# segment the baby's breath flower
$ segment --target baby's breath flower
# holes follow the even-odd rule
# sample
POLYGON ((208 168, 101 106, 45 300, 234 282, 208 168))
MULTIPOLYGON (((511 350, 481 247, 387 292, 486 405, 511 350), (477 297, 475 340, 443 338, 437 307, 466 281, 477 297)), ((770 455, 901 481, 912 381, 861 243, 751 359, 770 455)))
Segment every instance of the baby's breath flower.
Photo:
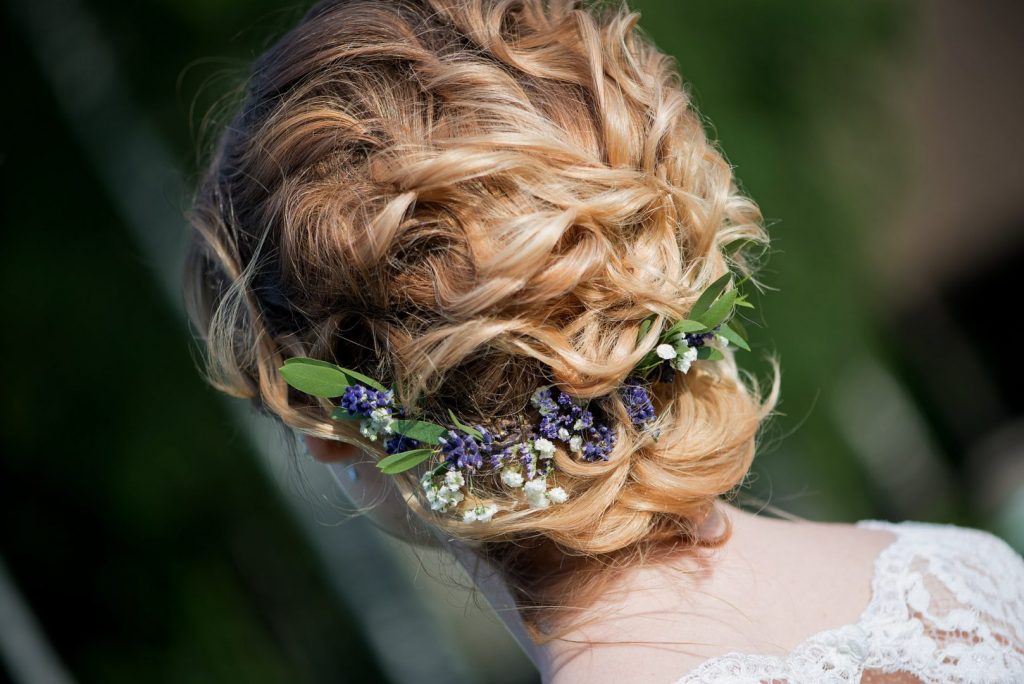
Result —
POLYGON ((674 359, 677 355, 676 349, 672 344, 665 343, 657 345, 655 352, 662 359, 674 359))
POLYGON ((717 335, 717 339, 720 345, 723 349, 728 347, 729 343, 729 339, 722 334, 717 335))
POLYGON ((421 479, 421 485, 431 509, 435 511, 444 512, 464 500, 465 496, 461 489, 465 482, 462 473, 457 470, 446 472, 442 484, 438 485, 435 476, 428 472, 421 479))
POLYGON ((562 487, 553 487, 545 493, 547 497, 552 503, 559 504, 563 503, 569 499, 568 494, 562 487))
POLYGON ((465 484, 465 480, 461 471, 457 470, 450 470, 445 475, 445 485, 451 488, 456 489, 463 487, 465 484))
POLYGON ((542 458, 549 458, 553 457, 555 450, 555 445, 547 439, 543 438, 538 438, 533 441, 533 447, 542 458))
POLYGON ((569 441, 571 451, 578 453, 582 451, 582 446, 583 438, 579 435, 574 435, 569 441))
POLYGON ((524 478, 521 472, 510 468, 506 468, 501 471, 501 479, 504 484, 509 487, 516 488, 522 487, 524 483, 524 478))
POLYGON ((531 508, 543 509, 550 505, 550 501, 546 494, 547 485, 546 480, 538 478, 526 482, 524 486, 524 492, 526 495, 527 501, 531 508))
POLYGON ((464 512, 463 517, 463 521, 467 523, 474 522, 490 522, 498 508, 495 504, 482 504, 464 512))
POLYGON ((685 374, 690 368, 693 362, 697 359, 698 351, 696 347, 689 347, 685 353, 675 358, 672 362, 672 366, 677 370, 685 374))

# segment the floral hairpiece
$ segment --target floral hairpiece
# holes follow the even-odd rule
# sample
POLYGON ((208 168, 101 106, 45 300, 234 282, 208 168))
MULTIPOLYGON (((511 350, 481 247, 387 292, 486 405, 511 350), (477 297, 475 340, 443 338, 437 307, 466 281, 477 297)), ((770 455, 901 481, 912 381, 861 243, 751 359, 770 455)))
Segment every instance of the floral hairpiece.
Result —
MULTIPOLYGON (((557 441, 584 462, 607 460, 616 443, 616 433, 588 410, 589 402, 563 393, 551 385, 537 387, 529 402, 540 417, 533 424, 488 429, 481 425, 466 425, 449 409, 450 424, 443 425, 409 416, 403 407, 395 407, 395 390, 353 370, 311 358, 295 357, 287 359, 279 371, 289 386, 312 396, 341 399, 331 415, 332 420, 360 420, 360 433, 372 442, 381 437, 387 456, 376 464, 384 474, 402 473, 438 456, 436 464, 422 475, 419 482, 432 511, 445 512, 465 501, 474 477, 496 476, 505 487, 520 492, 530 508, 539 509, 565 502, 570 496, 561 486, 549 486, 557 441)), ((653 372, 655 381, 670 382, 676 372, 687 373, 695 360, 720 360, 728 343, 749 351, 743 328, 732 318, 736 306, 754 308, 736 288, 726 289, 732 276, 730 271, 707 287, 686 317, 675 322, 659 336, 658 344, 636 365, 618 391, 633 424, 640 430, 646 429, 657 419, 646 385, 653 372)), ((461 510, 464 522, 489 522, 498 511, 497 504, 481 504, 461 510)), ((642 321, 637 342, 646 336, 657 315, 653 314, 642 321)), ((657 441, 657 429, 650 434, 657 441)))

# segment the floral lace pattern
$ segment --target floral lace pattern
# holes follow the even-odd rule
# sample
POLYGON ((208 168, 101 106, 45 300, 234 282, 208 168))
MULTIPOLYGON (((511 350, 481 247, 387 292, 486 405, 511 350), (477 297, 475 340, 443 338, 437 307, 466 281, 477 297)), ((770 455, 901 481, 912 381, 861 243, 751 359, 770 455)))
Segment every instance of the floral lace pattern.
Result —
POLYGON ((871 600, 856 623, 816 633, 785 656, 754 655, 733 652, 707 660, 673 684, 713 683, 746 684, 783 684, 872 682, 877 684, 1024 683, 1024 559, 1000 538, 981 530, 933 523, 862 520, 857 526, 892 531, 897 537, 875 560, 871 600))

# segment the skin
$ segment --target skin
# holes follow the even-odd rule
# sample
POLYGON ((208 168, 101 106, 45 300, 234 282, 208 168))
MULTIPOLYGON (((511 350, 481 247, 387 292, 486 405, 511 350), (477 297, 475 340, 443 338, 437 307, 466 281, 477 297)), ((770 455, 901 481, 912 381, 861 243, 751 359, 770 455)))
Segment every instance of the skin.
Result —
MULTIPOLYGON (((728 517, 734 528, 729 542, 702 561, 686 553, 656 566, 637 567, 608 590, 590 610, 596 619, 559 641, 537 647, 526 636, 512 611, 498 611, 539 669, 544 684, 656 681, 673 682, 707 658, 733 652, 783 656, 814 633, 857 622, 870 600, 875 558, 895 539, 891 533, 846 524, 780 520, 747 512, 719 501, 707 524, 710 532, 728 517)), ((354 445, 306 437, 309 453, 322 462, 347 464, 358 472, 358 479, 340 478, 346 494, 358 505, 371 507, 367 514, 385 531, 417 544, 435 538, 425 526, 416 529, 405 515, 405 503, 376 468, 372 459, 354 445)), ((471 569, 474 579, 493 604, 507 605, 501 585, 471 569)), ((449 547, 460 557, 472 552, 449 547)))

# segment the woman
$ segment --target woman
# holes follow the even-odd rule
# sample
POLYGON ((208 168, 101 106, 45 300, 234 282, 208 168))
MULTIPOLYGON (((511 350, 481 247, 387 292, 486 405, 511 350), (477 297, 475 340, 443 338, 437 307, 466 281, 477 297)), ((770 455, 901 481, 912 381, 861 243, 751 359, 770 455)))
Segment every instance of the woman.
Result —
POLYGON ((757 205, 739 192, 729 165, 708 139, 672 61, 639 33, 636 12, 561 0, 356 0, 321 3, 256 61, 243 104, 221 137, 188 217, 195 230, 185 284, 191 315, 207 347, 208 379, 222 391, 246 398, 302 434, 316 459, 352 465, 344 486, 388 528, 413 542, 446 544, 470 565, 481 587, 497 604, 509 596, 516 610, 499 612, 536 662, 545 682, 1024 681, 1024 562, 1000 540, 981 531, 923 524, 864 521, 855 525, 787 522, 748 513, 724 502, 748 473, 760 430, 778 402, 779 368, 766 394, 735 366, 734 348, 744 346, 741 285, 752 279, 768 241, 757 205))

